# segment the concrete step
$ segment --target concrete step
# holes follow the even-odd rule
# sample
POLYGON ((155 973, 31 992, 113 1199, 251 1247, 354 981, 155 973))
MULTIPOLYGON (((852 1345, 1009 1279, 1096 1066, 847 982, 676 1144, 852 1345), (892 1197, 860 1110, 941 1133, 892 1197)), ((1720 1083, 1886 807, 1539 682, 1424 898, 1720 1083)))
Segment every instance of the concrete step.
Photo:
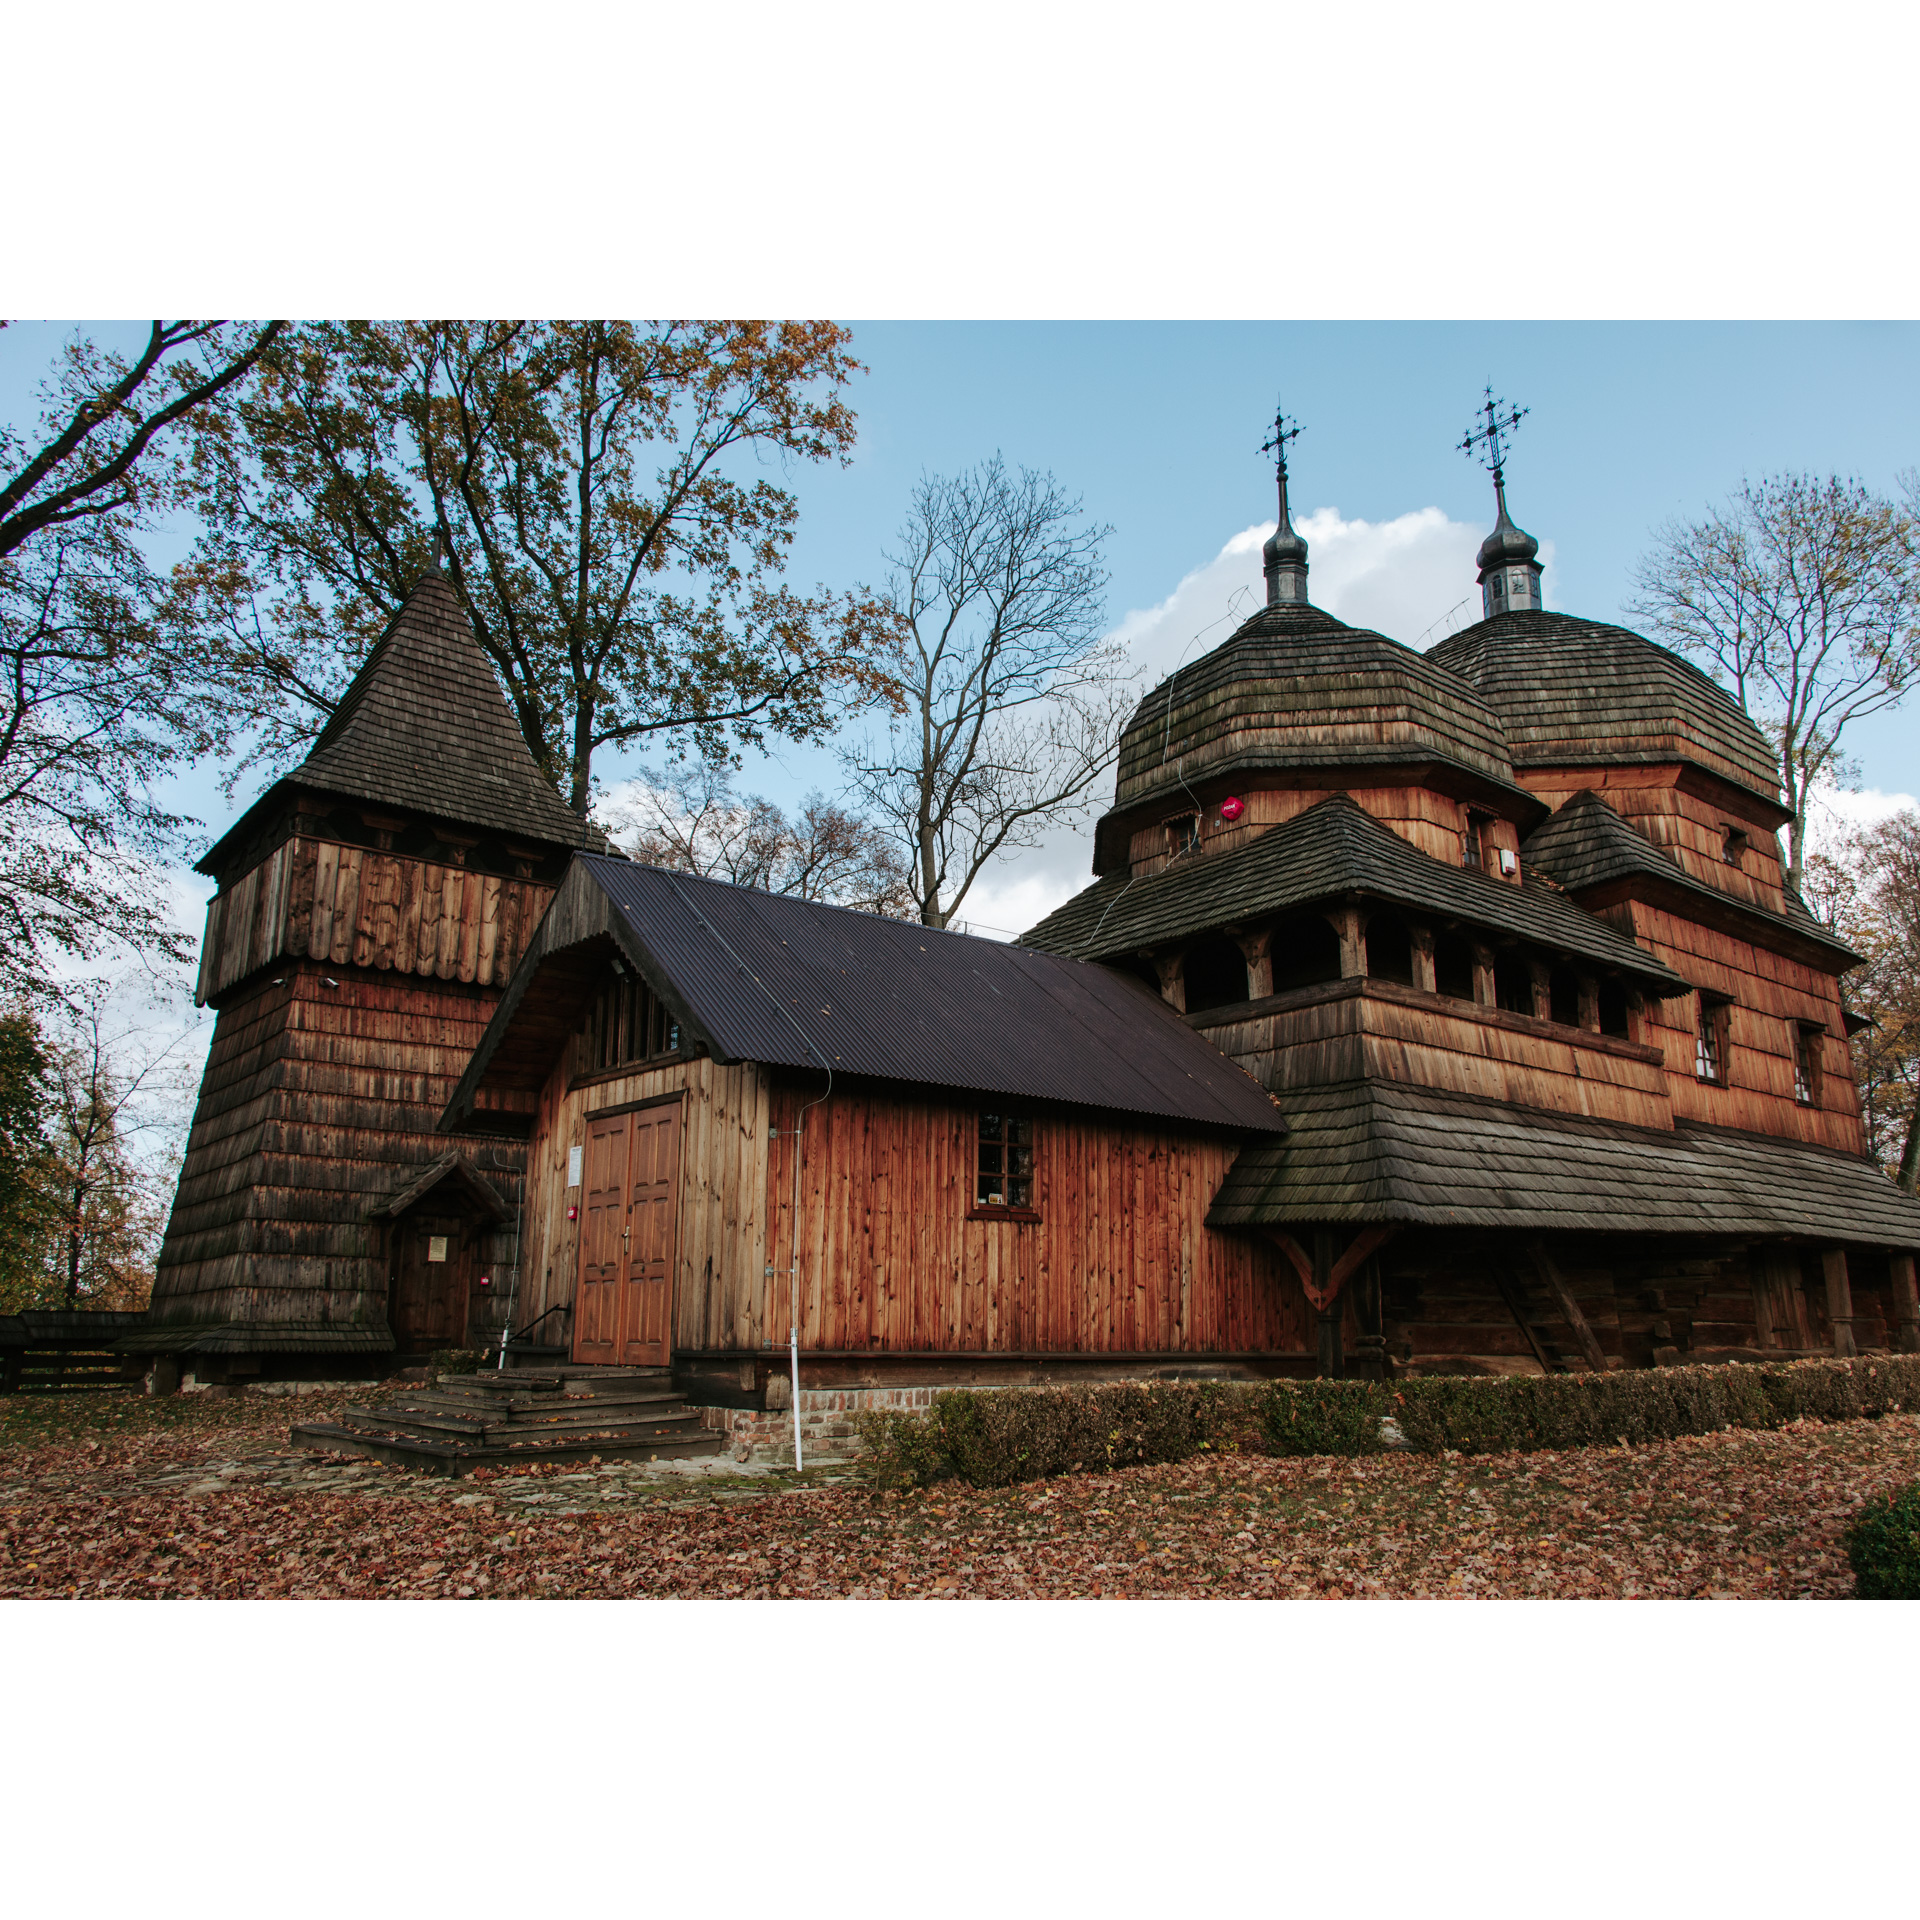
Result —
POLYGON ((361 1432, 326 1422, 295 1426, 290 1434, 294 1446, 352 1454, 448 1477, 459 1477, 481 1466, 519 1465, 534 1462, 576 1462, 593 1458, 664 1459, 704 1457, 722 1452, 725 1442, 723 1434, 703 1429, 672 1439, 575 1439, 543 1445, 468 1445, 404 1435, 361 1432))

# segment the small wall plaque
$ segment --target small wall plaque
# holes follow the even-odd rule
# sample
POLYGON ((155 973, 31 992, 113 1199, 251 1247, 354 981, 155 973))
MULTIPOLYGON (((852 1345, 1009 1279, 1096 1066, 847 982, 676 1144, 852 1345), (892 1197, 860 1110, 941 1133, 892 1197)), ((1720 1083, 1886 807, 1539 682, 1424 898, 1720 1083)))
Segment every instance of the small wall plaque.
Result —
POLYGON ((448 1236, 429 1236, 427 1258, 430 1263, 445 1263, 448 1258, 448 1236))
POLYGON ((569 1148, 568 1159, 567 1184, 569 1188, 578 1188, 582 1182, 584 1147, 576 1145, 569 1148))

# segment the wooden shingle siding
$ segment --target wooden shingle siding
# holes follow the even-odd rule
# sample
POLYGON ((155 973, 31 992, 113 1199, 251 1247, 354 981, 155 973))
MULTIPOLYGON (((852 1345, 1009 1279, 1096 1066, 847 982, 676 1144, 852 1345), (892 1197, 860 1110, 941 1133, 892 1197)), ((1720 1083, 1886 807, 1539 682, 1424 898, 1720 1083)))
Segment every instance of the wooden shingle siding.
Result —
POLYGON ((1260 1079, 1290 1113, 1293 1092, 1332 1082, 1366 1079, 1401 1082, 1658 1129, 1671 1125, 1666 1075, 1659 1050, 1374 980, 1353 980, 1285 997, 1300 1004, 1235 1020, 1228 1009, 1203 1018, 1206 1037, 1260 1079))
POLYGON ((1610 910, 1609 917, 1631 926, 1639 941, 1697 986, 1732 1001, 1726 1085, 1702 1084, 1692 1072, 1697 1001, 1691 996, 1649 1005, 1647 1039, 1664 1050, 1674 1116, 1745 1128, 1861 1154, 1866 1143, 1846 1044, 1837 983, 1832 974, 1638 901, 1610 910), (1793 1048, 1801 1021, 1820 1026, 1823 1067, 1820 1105, 1804 1107, 1794 1099, 1793 1048))
POLYGON ((286 843, 210 902, 196 995, 197 1004, 208 1004, 259 970, 284 959, 304 956, 336 967, 350 966, 482 986, 503 986, 553 893, 552 887, 299 836, 286 843))

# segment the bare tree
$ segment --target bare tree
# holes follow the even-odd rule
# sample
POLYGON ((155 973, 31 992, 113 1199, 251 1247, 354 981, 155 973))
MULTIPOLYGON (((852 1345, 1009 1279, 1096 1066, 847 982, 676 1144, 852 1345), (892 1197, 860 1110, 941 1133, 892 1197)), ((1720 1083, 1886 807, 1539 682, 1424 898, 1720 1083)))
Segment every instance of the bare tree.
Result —
POLYGON ((1634 613, 1652 631, 1714 672, 1768 732, 1780 757, 1787 806, 1791 807, 1789 881, 1798 889, 1805 866, 1808 800, 1821 780, 1844 783, 1853 776, 1841 743, 1851 722, 1900 703, 1920 672, 1920 526, 1911 476, 1902 502, 1877 497, 1856 480, 1788 473, 1745 485, 1738 495, 1697 523, 1671 521, 1658 530, 1655 547, 1637 568, 1634 613))
POLYGON ((885 834, 866 820, 814 792, 793 820, 762 796, 736 797, 725 767, 703 760, 641 784, 611 813, 621 844, 639 860, 775 893, 851 907, 898 918, 914 917, 914 901, 903 861, 885 834))
POLYGON ((222 744, 225 717, 244 704, 220 650, 204 642, 148 559, 142 540, 160 514, 181 503, 189 435, 270 346, 282 323, 238 327, 216 322, 153 322, 143 349, 129 360, 75 335, 42 388, 40 417, 32 428, 0 424, 0 992, 43 1001, 57 993, 56 958, 89 961, 116 944, 175 960, 189 955, 192 941, 173 927, 153 858, 171 850, 184 823, 155 799, 155 783, 177 766, 222 744))
POLYGON ((946 927, 989 861, 999 854, 1036 845, 1048 827, 1083 810, 1093 785, 1112 764, 1133 691, 1120 647, 1103 639, 1104 525, 1091 524, 1050 473, 1008 472, 998 455, 970 471, 919 483, 890 560, 889 592, 900 630, 890 673, 902 708, 887 734, 847 750, 855 788, 908 855, 915 908, 924 925, 946 927))

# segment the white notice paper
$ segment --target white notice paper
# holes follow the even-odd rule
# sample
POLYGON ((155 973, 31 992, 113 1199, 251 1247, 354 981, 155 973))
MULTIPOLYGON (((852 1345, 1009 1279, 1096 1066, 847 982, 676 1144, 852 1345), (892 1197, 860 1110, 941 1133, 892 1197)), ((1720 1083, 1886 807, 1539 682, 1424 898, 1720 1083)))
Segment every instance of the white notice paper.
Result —
POLYGON ((448 1257, 448 1236, 430 1236, 428 1246, 428 1263, 445 1263, 448 1257))
POLYGON ((577 1145, 569 1148, 567 1184, 569 1188, 579 1187, 582 1181, 583 1161, 583 1147, 577 1145))

